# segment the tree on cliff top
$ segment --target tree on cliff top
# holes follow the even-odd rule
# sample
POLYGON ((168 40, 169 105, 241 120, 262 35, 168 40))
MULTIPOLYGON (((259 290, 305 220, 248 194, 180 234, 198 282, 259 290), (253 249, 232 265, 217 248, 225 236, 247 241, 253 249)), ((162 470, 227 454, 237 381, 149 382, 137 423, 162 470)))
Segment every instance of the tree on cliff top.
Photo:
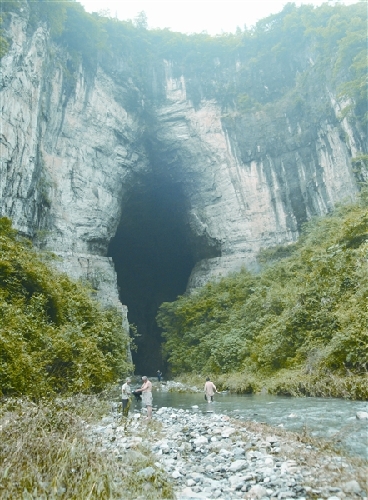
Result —
MULTIPOLYGON (((366 1, 348 6, 340 4, 330 5, 326 3, 320 6, 287 4, 282 11, 259 21, 253 28, 213 37, 206 34, 186 35, 172 32, 168 29, 147 30, 147 16, 142 11, 134 21, 126 22, 85 12, 81 4, 75 1, 35 0, 27 3, 30 11, 29 29, 35 29, 40 22, 46 23, 54 40, 67 48, 74 59, 95 70, 99 62, 107 67, 107 63, 122 55, 129 60, 129 69, 134 82, 147 99, 147 90, 150 86, 153 64, 161 65, 164 58, 172 61, 174 74, 183 74, 187 79, 187 93, 196 105, 202 98, 217 99, 226 111, 231 109, 240 113, 247 112, 277 101, 298 85, 309 72, 313 72, 312 79, 318 78, 322 85, 332 86, 343 102, 348 100, 344 113, 354 110, 356 116, 365 124, 367 117, 367 55, 366 36, 367 16, 366 1), (234 71, 237 63, 241 66, 234 71)), ((12 1, 1 3, 4 14, 19 7, 22 2, 12 1)), ((6 41, 3 40, 2 52, 6 52, 6 41)), ((72 71, 77 71, 78 63, 74 63, 72 71)))

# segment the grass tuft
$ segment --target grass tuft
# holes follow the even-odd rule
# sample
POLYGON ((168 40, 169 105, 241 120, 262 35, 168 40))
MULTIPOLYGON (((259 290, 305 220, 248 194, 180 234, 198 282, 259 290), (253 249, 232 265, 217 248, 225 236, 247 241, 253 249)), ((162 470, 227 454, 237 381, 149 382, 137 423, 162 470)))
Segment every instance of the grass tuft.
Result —
POLYGON ((140 498, 149 499, 174 498, 173 489, 162 471, 158 470, 150 453, 142 447, 118 456, 110 452, 99 442, 87 436, 86 427, 99 419, 110 407, 106 400, 93 396, 75 396, 70 398, 39 401, 37 405, 28 399, 10 399, 3 402, 0 415, 1 430, 0 445, 0 496, 3 500, 28 499, 35 498, 39 500, 68 499, 105 499, 140 498), (156 471, 148 480, 136 474, 149 465, 156 471))

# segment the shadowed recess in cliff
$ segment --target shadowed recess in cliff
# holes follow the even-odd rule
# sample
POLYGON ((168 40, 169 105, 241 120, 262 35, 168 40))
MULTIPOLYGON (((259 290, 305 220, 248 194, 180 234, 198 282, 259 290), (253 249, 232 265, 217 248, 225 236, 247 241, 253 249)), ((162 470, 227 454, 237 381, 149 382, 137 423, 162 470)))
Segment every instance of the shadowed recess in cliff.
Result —
POLYGON ((110 243, 108 253, 113 259, 117 275, 120 299, 122 303, 128 306, 128 320, 137 326, 139 336, 136 341, 139 350, 133 353, 133 360, 136 367, 136 373, 152 375, 159 369, 164 369, 161 353, 161 335, 155 319, 158 308, 162 302, 175 300, 177 296, 185 292, 189 277, 196 262, 204 258, 220 256, 219 247, 192 234, 188 223, 185 197, 181 185, 161 176, 149 175, 134 185, 123 203, 121 220, 115 236, 110 243))

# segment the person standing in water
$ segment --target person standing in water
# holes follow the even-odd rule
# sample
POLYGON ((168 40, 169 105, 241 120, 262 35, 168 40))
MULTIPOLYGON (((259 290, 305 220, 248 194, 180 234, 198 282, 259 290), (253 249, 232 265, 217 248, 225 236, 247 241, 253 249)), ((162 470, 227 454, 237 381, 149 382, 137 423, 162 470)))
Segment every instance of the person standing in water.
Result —
POLYGON ((213 397, 216 392, 217 394, 217 390, 216 387, 209 377, 207 377, 206 380, 205 387, 204 385, 205 398, 209 403, 213 402, 213 397))
POLYGON ((142 379, 143 383, 141 387, 142 388, 137 389, 136 392, 141 392, 142 394, 142 405, 146 406, 147 410, 147 418, 149 421, 152 417, 152 383, 148 380, 147 376, 143 376, 142 379))

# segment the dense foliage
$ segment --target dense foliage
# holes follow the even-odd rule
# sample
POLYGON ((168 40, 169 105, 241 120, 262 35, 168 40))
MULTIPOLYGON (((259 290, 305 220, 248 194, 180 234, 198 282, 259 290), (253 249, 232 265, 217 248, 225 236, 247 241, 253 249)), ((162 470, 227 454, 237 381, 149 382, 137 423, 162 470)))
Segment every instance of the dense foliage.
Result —
POLYGON ((260 21, 253 28, 240 30, 236 33, 213 37, 203 34, 184 35, 163 30, 159 30, 152 33, 161 54, 167 59, 174 61, 177 71, 187 77, 187 91, 194 102, 204 97, 217 99, 225 110, 240 112, 256 111, 266 104, 276 102, 291 92, 300 91, 299 99, 308 86, 325 86, 338 92, 341 98, 351 100, 349 109, 354 108, 355 112, 363 121, 367 121, 367 54, 366 37, 367 15, 366 1, 350 6, 324 4, 317 8, 312 5, 297 6, 289 2, 280 13, 272 15, 260 21), (194 89, 193 81, 197 82, 194 89))
POLYGON ((282 369, 303 369, 304 373, 323 372, 327 371, 344 375, 350 372, 367 373, 368 362, 368 211, 366 198, 363 193, 359 204, 339 207, 327 217, 316 219, 306 225, 301 240, 287 248, 264 251, 261 256, 265 267, 258 276, 245 270, 207 285, 191 294, 179 297, 176 302, 162 304, 158 316, 158 323, 163 329, 166 340, 164 348, 172 373, 190 372, 219 374, 246 370, 267 375, 275 375, 282 369))
POLYGON ((0 374, 2 394, 29 394, 34 396, 49 395, 55 393, 88 392, 101 390, 105 385, 114 381, 131 369, 126 360, 127 356, 128 337, 121 325, 121 317, 116 310, 104 310, 90 297, 91 291, 80 283, 74 282, 65 275, 55 272, 47 261, 50 257, 41 258, 27 240, 19 238, 8 219, 0 218, 0 374))

